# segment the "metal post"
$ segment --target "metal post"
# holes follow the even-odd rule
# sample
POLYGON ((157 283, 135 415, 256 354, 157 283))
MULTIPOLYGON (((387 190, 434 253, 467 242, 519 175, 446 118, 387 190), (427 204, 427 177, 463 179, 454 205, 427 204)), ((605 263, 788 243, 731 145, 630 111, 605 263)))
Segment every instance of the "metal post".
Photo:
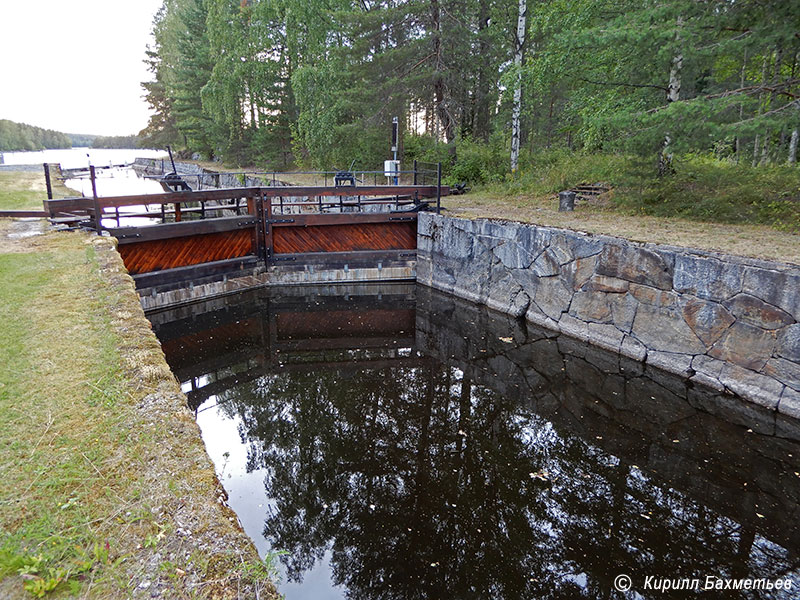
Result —
POLYGON ((441 190, 442 170, 442 166, 441 162, 437 162, 437 190, 436 194, 437 200, 437 214, 440 214, 441 210, 441 190))
POLYGON ((93 201, 95 216, 95 228, 98 235, 101 235, 102 231, 102 214, 99 205, 96 184, 96 179, 95 166, 91 165, 89 167, 93 201))
POLYGON ((416 158, 413 162, 413 185, 417 186, 418 182, 417 174, 418 166, 417 160, 416 158))
POLYGON ((51 182, 50 169, 48 163, 43 163, 46 186, 47 196, 48 200, 53 200, 53 195, 51 182))

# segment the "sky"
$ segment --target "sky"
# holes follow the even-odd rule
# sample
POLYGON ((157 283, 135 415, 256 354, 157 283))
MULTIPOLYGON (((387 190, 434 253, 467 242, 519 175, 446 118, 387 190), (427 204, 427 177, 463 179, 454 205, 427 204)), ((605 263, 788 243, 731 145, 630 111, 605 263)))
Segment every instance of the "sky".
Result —
POLYGON ((128 135, 137 133, 147 125, 149 112, 140 83, 152 79, 143 61, 147 45, 152 43, 151 33, 153 18, 163 0, 0 0, 0 118, 65 132, 104 135, 128 135))

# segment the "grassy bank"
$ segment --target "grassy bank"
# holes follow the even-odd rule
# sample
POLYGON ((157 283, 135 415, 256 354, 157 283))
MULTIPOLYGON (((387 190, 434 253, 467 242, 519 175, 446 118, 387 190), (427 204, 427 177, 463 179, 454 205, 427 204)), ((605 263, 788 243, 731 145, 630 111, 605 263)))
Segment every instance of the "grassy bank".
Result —
POLYGON ((20 223, 0 219, 0 423, 0 470, 3 474, 0 503, 0 598, 79 596, 93 598, 169 597, 234 598, 260 589, 262 599, 274 593, 268 579, 269 568, 257 558, 253 546, 235 524, 235 515, 219 501, 224 495, 200 440, 199 432, 139 305, 133 286, 109 240, 78 233, 57 233, 9 239, 8 233, 20 223))
MULTIPOLYGON (((43 206, 42 202, 46 197, 46 185, 43 171, 18 171, 2 170, 0 174, 0 210, 41 210, 43 206)), ((73 190, 64 186, 63 182, 53 178, 52 184, 54 197, 59 198, 80 195, 73 190)))
POLYGON ((728 162, 699 157, 690 157, 675 161, 675 175, 663 178, 655 177, 653 163, 626 156, 553 152, 530 157, 516 177, 475 185, 469 195, 448 197, 443 204, 455 215, 512 219, 619 236, 639 241, 680 245, 800 264, 800 168, 739 166, 728 162), (611 191, 595 200, 579 202, 574 213, 558 213, 557 193, 584 183, 601 183, 611 185, 611 191))

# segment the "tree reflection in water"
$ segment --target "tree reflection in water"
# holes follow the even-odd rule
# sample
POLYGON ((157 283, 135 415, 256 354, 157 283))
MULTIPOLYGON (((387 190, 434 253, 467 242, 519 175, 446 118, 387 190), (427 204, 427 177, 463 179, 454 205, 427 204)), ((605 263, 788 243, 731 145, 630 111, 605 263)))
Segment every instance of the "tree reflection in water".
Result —
MULTIPOLYGON (((331 578, 351 598, 615 598, 614 577, 629 573, 641 594, 645 575, 672 577, 791 577, 799 590, 798 562, 800 479, 797 475, 797 429, 789 422, 615 356, 428 290, 411 288, 355 304, 352 298, 263 298, 191 319, 193 330, 173 314, 154 320, 171 364, 182 380, 216 386, 213 400, 240 423, 240 433, 248 444, 247 471, 261 470, 271 506, 264 518, 263 534, 273 548, 283 549, 288 579, 297 581, 330 551, 331 578), (227 322, 240 336, 237 343, 219 341, 227 322), (725 413, 732 422, 718 418, 711 413, 725 413), (750 427, 735 425, 745 417, 750 427)), ((797 597, 783 592, 753 593, 752 597, 797 597)))

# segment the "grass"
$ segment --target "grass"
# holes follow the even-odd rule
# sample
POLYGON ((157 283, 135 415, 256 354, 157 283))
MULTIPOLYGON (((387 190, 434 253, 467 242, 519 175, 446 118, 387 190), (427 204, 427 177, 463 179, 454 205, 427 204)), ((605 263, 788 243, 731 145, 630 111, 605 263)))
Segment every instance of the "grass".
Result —
MULTIPOLYGON (((43 210, 43 200, 47 197, 45 180, 43 172, 15 171, 0 171, 0 210, 43 210)), ((79 194, 66 186, 60 181, 53 177, 53 193, 55 198, 72 197, 79 194)))
POLYGON ((274 589, 251 543, 236 525, 235 515, 218 500, 223 493, 201 441, 199 431, 138 302, 132 283, 109 239, 73 232, 9 238, 27 222, 0 218, 0 424, 0 473, 0 598, 8 599, 40 597, 125 598, 158 590, 160 598, 233 598, 260 590, 262 598, 274 598, 274 589))
POLYGON ((665 178, 655 178, 653 164, 620 155, 588 155, 554 152, 533 157, 516 178, 476 187, 470 194, 445 198, 444 204, 455 216, 503 218, 619 236, 638 241, 678 245, 800 264, 800 168, 780 167, 753 168, 701 157, 690 157, 676 162, 676 174, 665 178), (612 191, 595 201, 579 202, 574 213, 558 213, 557 192, 585 183, 610 183, 612 191))
POLYGON ((0 171, 0 210, 42 210, 42 200, 46 197, 46 189, 43 173, 16 171, 0 171))

